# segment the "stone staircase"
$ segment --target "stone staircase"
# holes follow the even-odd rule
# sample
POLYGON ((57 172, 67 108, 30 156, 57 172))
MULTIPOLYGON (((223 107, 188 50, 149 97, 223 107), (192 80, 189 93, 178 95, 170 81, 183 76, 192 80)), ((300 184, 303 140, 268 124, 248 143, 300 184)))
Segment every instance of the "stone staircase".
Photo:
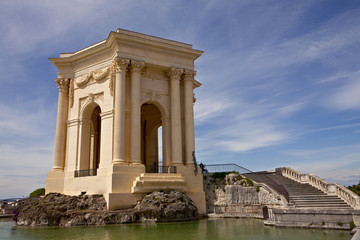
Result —
POLYGON ((336 195, 330 195, 306 183, 300 183, 283 176, 275 173, 259 172, 260 173, 255 173, 243 174, 247 177, 257 182, 260 182, 266 184, 274 189, 279 193, 283 195, 289 202, 289 207, 294 207, 300 209, 306 208, 310 209, 337 210, 349 210, 353 209, 352 207, 339 197, 336 195), (282 187, 286 190, 287 194, 283 192, 282 187))
POLYGON ((133 180, 133 185, 131 189, 132 194, 133 193, 149 193, 155 191, 171 189, 178 191, 184 191, 186 183, 184 179, 181 174, 175 173, 142 173, 139 177, 138 176, 134 182, 133 180))

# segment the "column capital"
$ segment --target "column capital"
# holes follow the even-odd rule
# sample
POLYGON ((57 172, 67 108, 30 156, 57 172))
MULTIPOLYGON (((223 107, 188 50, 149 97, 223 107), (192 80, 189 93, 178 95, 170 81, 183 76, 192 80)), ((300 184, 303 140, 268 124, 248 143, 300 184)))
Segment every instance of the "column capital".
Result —
POLYGON ((113 64, 115 72, 117 72, 126 71, 128 66, 130 62, 130 60, 129 59, 121 58, 118 57, 114 59, 114 63, 113 64))
POLYGON ((139 61, 131 60, 131 71, 134 72, 138 72, 140 73, 143 69, 145 66, 145 62, 139 61))
POLYGON ((60 93, 61 92, 68 93, 69 89, 69 85, 70 79, 64 78, 58 78, 54 81, 57 83, 57 87, 60 93))
POLYGON ((194 80, 195 74, 196 76, 196 71, 190 70, 184 70, 184 79, 185 81, 194 80))
POLYGON ((180 80, 181 75, 183 74, 184 70, 179 68, 171 67, 170 71, 168 72, 168 76, 169 76, 171 80, 180 80))

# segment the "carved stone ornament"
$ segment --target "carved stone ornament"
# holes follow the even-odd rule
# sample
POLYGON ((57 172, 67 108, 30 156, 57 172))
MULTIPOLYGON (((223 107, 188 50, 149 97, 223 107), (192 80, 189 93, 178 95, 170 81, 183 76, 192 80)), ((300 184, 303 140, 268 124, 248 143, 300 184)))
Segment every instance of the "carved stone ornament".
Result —
POLYGON ((146 91, 145 94, 146 99, 153 101, 159 101, 161 97, 161 96, 158 92, 150 91, 146 91))
POLYGON ((70 80, 69 95, 69 102, 70 108, 72 108, 74 103, 74 80, 72 79, 70 80))
POLYGON ((195 74, 196 76, 196 71, 189 70, 185 70, 184 73, 184 79, 185 81, 190 80, 194 80, 195 74))
POLYGON ((131 71, 134 72, 141 72, 144 67, 145 67, 145 63, 144 62, 131 60, 131 71))
POLYGON ((110 67, 108 67, 108 68, 100 70, 95 70, 97 71, 92 72, 92 77, 93 77, 95 81, 100 81, 104 79, 108 76, 110 71, 110 67))
POLYGON ((58 78, 54 81, 58 84, 57 85, 59 92, 63 92, 68 93, 69 87, 69 80, 71 79, 62 78, 58 78))
POLYGON ((117 58, 114 61, 113 65, 115 72, 117 72, 126 71, 128 66, 130 62, 130 60, 129 59, 117 58))
POLYGON ((95 93, 97 94, 91 93, 89 93, 88 96, 80 99, 80 103, 79 106, 81 110, 86 104, 91 103, 97 101, 103 102, 104 95, 103 92, 99 92, 101 93, 95 93))
POLYGON ((78 87, 81 87, 87 84, 90 80, 92 76, 91 77, 91 73, 89 73, 80 77, 75 78, 75 82, 78 87))
POLYGON ((108 68, 96 70, 89 73, 80 77, 75 78, 75 82, 78 87, 81 87, 85 85, 92 79, 96 81, 100 81, 104 79, 109 76, 110 71, 110 67, 106 67, 108 68))
POLYGON ((183 73, 183 69, 176 68, 172 67, 168 73, 168 77, 169 76, 171 80, 180 80, 180 78, 183 73))
POLYGON ((111 72, 109 84, 110 95, 113 96, 114 94, 114 84, 116 75, 114 69, 114 67, 112 72, 111 72))
POLYGON ((90 93, 88 95, 88 102, 94 102, 94 98, 95 98, 94 94, 90 93))

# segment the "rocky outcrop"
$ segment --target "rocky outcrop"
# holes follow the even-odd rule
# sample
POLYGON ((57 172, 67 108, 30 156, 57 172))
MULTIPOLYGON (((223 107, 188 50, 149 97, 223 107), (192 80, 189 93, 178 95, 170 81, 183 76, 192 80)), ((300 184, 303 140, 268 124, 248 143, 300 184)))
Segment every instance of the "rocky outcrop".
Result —
POLYGON ((71 196, 55 193, 51 193, 42 198, 22 206, 17 217, 17 225, 46 226, 52 226, 56 225, 65 226, 88 225, 96 225, 113 224, 137 222, 156 222, 193 220, 198 218, 197 208, 190 198, 183 193, 174 191, 168 191, 166 192, 154 192, 148 195, 132 209, 113 211, 108 211, 106 207, 106 202, 102 195, 93 195, 71 196))
POLYGON ((179 221, 190 220, 194 220, 199 218, 197 207, 191 199, 183 193, 174 191, 168 192, 154 192, 146 196, 135 208, 135 212, 136 220, 142 222, 152 221, 159 222, 179 221))
POLYGON ((235 216, 246 216, 257 217, 262 215, 262 207, 265 206, 281 205, 282 203, 273 193, 261 186, 254 186, 254 183, 249 179, 237 173, 216 173, 214 174, 209 174, 204 177, 204 188, 206 196, 207 209, 208 213, 224 212, 231 213, 229 212, 240 213, 235 216), (251 211, 252 212, 257 211, 255 215, 247 214, 243 214, 242 211, 247 212, 251 211), (258 210, 254 210, 256 206, 258 210))

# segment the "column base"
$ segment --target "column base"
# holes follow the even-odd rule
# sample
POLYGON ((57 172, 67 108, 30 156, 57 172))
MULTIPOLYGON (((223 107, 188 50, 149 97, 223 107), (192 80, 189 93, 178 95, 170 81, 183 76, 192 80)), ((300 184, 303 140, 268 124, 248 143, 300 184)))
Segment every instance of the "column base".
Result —
POLYGON ((54 166, 51 171, 52 172, 64 171, 64 168, 59 166, 54 166))
POLYGON ((125 161, 126 160, 120 159, 114 159, 112 162, 113 165, 127 165, 125 161))
POLYGON ((145 165, 143 163, 139 161, 140 162, 130 162, 130 164, 131 166, 136 165, 145 165))

